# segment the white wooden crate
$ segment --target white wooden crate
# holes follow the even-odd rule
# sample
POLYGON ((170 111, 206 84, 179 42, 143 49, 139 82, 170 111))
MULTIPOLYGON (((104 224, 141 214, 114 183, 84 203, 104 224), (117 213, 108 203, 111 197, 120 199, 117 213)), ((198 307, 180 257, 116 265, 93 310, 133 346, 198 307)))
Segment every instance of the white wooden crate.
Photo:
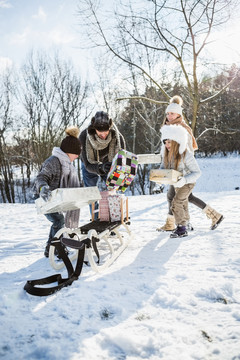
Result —
POLYGON ((150 181, 156 182, 158 184, 169 184, 171 185, 177 182, 179 177, 183 175, 179 172, 175 170, 165 169, 152 169, 150 172, 150 181))
POLYGON ((139 154, 137 155, 138 159, 138 164, 148 164, 159 163, 160 165, 161 161, 161 154, 139 154))
POLYGON ((46 202, 40 196, 35 202, 36 207, 39 214, 44 214, 62 211, 75 210, 83 207, 91 203, 101 199, 101 195, 99 190, 97 186, 93 187, 69 188, 59 188, 52 191, 52 195, 51 199, 46 202))

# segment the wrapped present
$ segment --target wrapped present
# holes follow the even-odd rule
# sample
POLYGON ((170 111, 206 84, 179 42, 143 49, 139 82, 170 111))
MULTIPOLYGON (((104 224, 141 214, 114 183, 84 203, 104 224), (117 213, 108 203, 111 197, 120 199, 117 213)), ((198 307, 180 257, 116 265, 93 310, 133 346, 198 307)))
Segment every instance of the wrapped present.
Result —
POLYGON ((113 195, 108 197, 108 199, 110 215, 111 222, 117 221, 121 221, 125 218, 127 217, 126 201, 126 197, 124 195, 116 194, 118 195, 113 195))
POLYGON ((153 181, 157 183, 158 184, 171 184, 169 185, 175 184, 178 180, 179 177, 183 175, 179 172, 175 170, 171 169, 152 169, 150 172, 150 178, 149 176, 150 181, 153 181))
POLYGON ((102 198, 99 201, 99 217, 100 221, 110 221, 110 217, 109 204, 108 199, 109 195, 109 191, 104 191, 100 192, 102 198))
POLYGON ((154 164, 159 163, 159 165, 162 161, 162 157, 161 154, 138 154, 138 164, 154 164))
POLYGON ((133 180, 136 174, 137 170, 138 160, 137 155, 134 154, 125 150, 121 149, 115 156, 112 162, 112 165, 108 174, 106 185, 109 190, 113 189, 118 190, 124 192, 133 180))
POLYGON ((59 188, 52 191, 52 196, 48 201, 44 201, 41 197, 36 200, 35 203, 37 210, 38 214, 45 214, 57 212, 62 211, 74 210, 79 209, 95 201, 101 200, 101 195, 99 190, 97 186, 93 187, 69 188, 59 188))
POLYGON ((99 217, 100 221, 108 221, 112 222, 119 221, 123 221, 124 218, 128 218, 128 205, 127 198, 122 194, 118 194, 117 195, 115 191, 102 191, 101 194, 101 198, 99 201, 99 217))

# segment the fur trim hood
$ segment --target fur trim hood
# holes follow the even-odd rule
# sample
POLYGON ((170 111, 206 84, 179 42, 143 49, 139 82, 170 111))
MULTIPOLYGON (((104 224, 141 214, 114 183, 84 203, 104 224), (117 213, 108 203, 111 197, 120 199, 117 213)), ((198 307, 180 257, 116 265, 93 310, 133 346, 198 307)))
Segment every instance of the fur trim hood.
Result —
POLYGON ((180 125, 164 125, 160 130, 160 131, 162 135, 162 141, 167 139, 172 140, 180 144, 179 150, 179 154, 182 155, 183 153, 187 148, 188 138, 188 134, 187 130, 180 125))

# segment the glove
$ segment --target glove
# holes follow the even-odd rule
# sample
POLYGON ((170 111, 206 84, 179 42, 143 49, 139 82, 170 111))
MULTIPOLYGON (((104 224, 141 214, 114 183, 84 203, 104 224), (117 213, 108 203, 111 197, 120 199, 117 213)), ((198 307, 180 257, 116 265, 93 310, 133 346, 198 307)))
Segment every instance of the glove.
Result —
POLYGON ((111 164, 111 162, 106 162, 104 163, 99 166, 101 171, 103 174, 107 174, 109 171, 111 167, 112 162, 111 164))
POLYGON ((50 199, 52 195, 51 191, 50 190, 48 185, 44 185, 46 186, 42 186, 40 190, 40 197, 45 201, 51 200, 50 199))
POLYGON ((181 177, 177 182, 177 183, 173 185, 178 188, 179 188, 183 187, 186 183, 186 181, 185 177, 181 177))

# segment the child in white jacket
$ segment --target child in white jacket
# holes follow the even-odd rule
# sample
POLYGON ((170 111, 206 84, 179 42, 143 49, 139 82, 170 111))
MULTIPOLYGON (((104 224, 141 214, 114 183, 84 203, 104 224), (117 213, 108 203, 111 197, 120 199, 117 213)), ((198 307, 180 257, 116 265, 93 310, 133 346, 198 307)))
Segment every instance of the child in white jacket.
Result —
MULTIPOLYGON (((198 146, 195 137, 193 136, 192 129, 188 126, 184 120, 182 107, 183 101, 181 97, 175 94, 170 100, 170 102, 165 111, 166 112, 166 116, 164 120, 163 125, 179 125, 186 129, 188 133, 188 147, 190 152, 194 153, 194 151, 198 149, 198 146)), ((211 221, 211 225, 210 229, 213 230, 221 223, 223 219, 223 215, 217 211, 208 204, 191 193, 190 193, 188 201, 202 210, 211 221)), ((173 217, 171 209, 171 203, 175 193, 174 186, 169 186, 167 196, 169 209, 167 217, 165 224, 157 229, 159 231, 171 231, 175 229, 174 217, 173 217)), ((192 225, 188 222, 188 229, 193 231, 192 225)))
POLYGON ((180 178, 174 186, 175 194, 171 205, 171 209, 177 226, 175 230, 171 233, 170 237, 174 238, 187 236, 188 234, 186 227, 189 221, 188 202, 188 198, 194 187, 197 180, 200 176, 201 172, 192 152, 188 148, 188 131, 179 125, 164 125, 161 129, 163 146, 162 149, 162 161, 161 168, 169 169, 173 169, 181 172, 183 176, 180 178))

